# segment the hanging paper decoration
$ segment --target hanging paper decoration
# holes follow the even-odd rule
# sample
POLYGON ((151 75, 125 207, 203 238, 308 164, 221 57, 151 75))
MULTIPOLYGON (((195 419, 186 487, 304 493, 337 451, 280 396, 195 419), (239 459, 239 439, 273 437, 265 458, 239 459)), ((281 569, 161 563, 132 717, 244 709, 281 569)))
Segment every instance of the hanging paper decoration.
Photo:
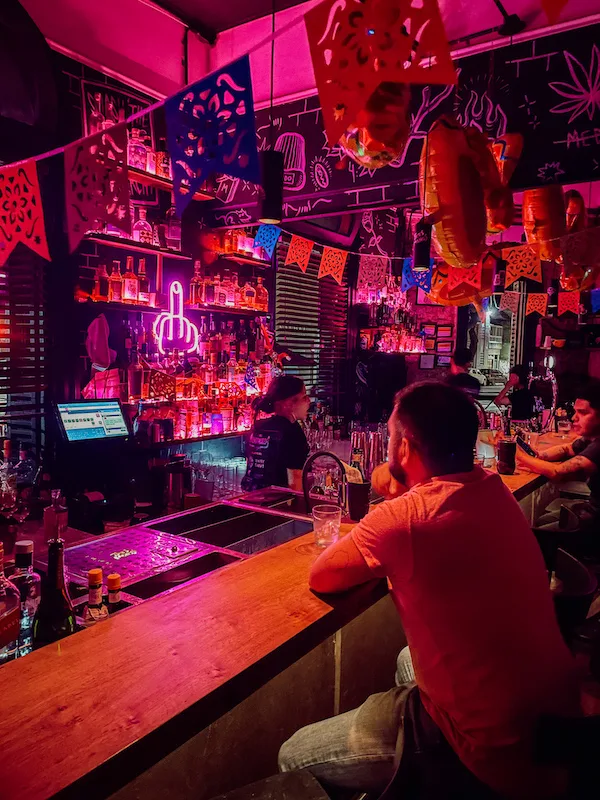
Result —
MULTIPOLYGON (((492 294, 494 278, 498 255, 489 249, 480 259, 480 286, 477 288, 462 281, 450 291, 449 284, 449 273, 450 269, 447 264, 439 263, 432 268, 432 275, 431 287, 428 297, 437 304, 447 306, 464 306, 470 304, 480 305, 492 294)), ((467 270, 456 270, 457 273, 465 274, 467 270)))
POLYGON ((45 230, 44 217, 37 172, 36 162, 32 160, 17 166, 11 166, 0 169, 0 266, 4 265, 11 254, 15 246, 20 242, 26 245, 34 252, 46 259, 50 260, 45 230))
POLYGON ((258 385, 255 371, 253 363, 249 360, 245 374, 244 381, 246 385, 255 390, 258 390, 258 385))
POLYGON ((431 260, 430 268, 426 271, 416 271, 415 272, 413 268, 413 273, 415 284, 418 288, 422 289, 425 293, 429 293, 431 289, 432 282, 433 260, 431 260))
POLYGON ((415 279, 412 269, 412 258, 404 258, 402 273, 401 291, 405 293, 416 284, 415 279))
POLYGON ((297 264, 300 268, 302 272, 306 273, 308 266, 312 250, 315 242, 293 234, 286 257, 285 265, 297 264))
POLYGON ((590 292, 591 303, 592 313, 600 313, 600 289, 595 289, 590 292))
POLYGON ((359 269, 357 283, 357 290, 365 290, 369 285, 380 290, 385 284, 389 266, 389 259, 385 256, 381 256, 364 254, 360 256, 359 269))
POLYGON ((339 284, 341 284, 346 261, 348 254, 347 252, 336 248, 325 247, 323 252, 318 275, 318 279, 330 275, 339 284))
POLYGON ((72 253, 88 230, 100 229, 107 222, 131 236, 130 191, 127 169, 127 125, 120 124, 66 147, 64 152, 65 198, 69 249, 72 253))
POLYGON ((349 126, 353 124, 369 98, 381 83, 455 84, 457 79, 436 0, 366 0, 361 3, 347 3, 336 0, 326 0, 307 12, 305 19, 313 66, 329 144, 336 144, 349 126))
POLYGON ((521 245, 514 247, 502 249, 502 257, 506 263, 506 275, 505 286, 507 287, 520 278, 524 278, 536 281, 542 283, 542 271, 540 258, 538 249, 536 245, 521 245))
POLYGON ((517 314, 518 312, 521 294, 519 292, 509 291, 505 291, 501 296, 499 308, 503 311, 509 311, 513 314, 517 314))
POLYGON ((256 143, 255 122, 249 56, 246 55, 200 80, 165 102, 168 143, 172 166, 176 209, 180 217, 197 190, 212 173, 219 173, 260 184, 260 168, 256 143))
POLYGON ((580 296, 580 291, 575 291, 571 292, 558 292, 558 314, 559 316, 567 312, 571 312, 575 314, 579 314, 580 296))
POLYGON ((555 25, 558 21, 563 8, 567 5, 568 0, 541 0, 541 4, 550 25, 555 25))
POLYGON ((548 301, 548 297, 547 293, 532 293, 527 296, 526 315, 533 313, 538 313, 542 316, 546 315, 548 301))
POLYGON ((448 291, 451 292, 460 285, 464 283, 477 289, 481 288, 482 268, 481 259, 476 265, 467 269, 462 269, 450 268, 448 275, 448 291))
POLYGON ((254 241, 254 247, 262 247, 271 259, 278 240, 282 232, 281 228, 272 224, 261 224, 258 229, 254 241))

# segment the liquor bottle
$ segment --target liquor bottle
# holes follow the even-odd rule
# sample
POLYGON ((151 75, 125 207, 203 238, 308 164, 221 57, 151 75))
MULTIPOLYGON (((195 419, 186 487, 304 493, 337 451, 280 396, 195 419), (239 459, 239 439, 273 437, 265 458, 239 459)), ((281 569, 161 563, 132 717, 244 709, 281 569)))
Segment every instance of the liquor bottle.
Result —
POLYGON ((152 149, 152 141, 150 136, 147 136, 145 141, 146 149, 146 170, 149 174, 156 175, 156 164, 157 156, 156 152, 152 149))
POLYGON ((121 576, 117 573, 112 573, 107 576, 108 600, 108 608, 109 614, 115 613, 117 611, 122 607, 121 593, 121 576))
POLYGON ((227 362, 227 381, 231 383, 235 381, 235 377, 237 369, 237 362, 234 356, 235 355, 230 352, 229 356, 229 360, 227 362))
POLYGON ((266 346, 265 345, 265 340, 263 335, 262 328, 259 323, 257 327, 256 346, 256 361, 261 362, 265 355, 266 346))
POLYGON ((51 505, 44 509, 43 516, 44 534, 47 539, 57 539, 62 537, 68 525, 68 510, 61 502, 61 493, 59 489, 51 489, 51 505))
POLYGON ((228 307, 240 307, 239 301, 240 297, 240 288, 238 282, 238 275, 234 272, 227 287, 227 298, 226 303, 228 307))
POLYGON ((16 476, 16 483, 18 489, 28 488, 33 486, 38 470, 38 466, 35 459, 29 453, 25 446, 21 445, 19 452, 19 457, 17 462, 14 467, 14 471, 16 476))
POLYGON ((136 314, 136 320, 135 325, 132 336, 134 345, 135 343, 138 347, 138 352, 141 352, 141 348, 146 342, 147 338, 146 331, 143 324, 143 317, 141 312, 136 314))
POLYGON ((4 576, 4 545, 0 540, 0 665, 17 657, 21 607, 19 591, 15 585, 4 576))
POLYGON ((178 217, 175 205, 173 203, 166 214, 167 224, 167 248, 179 251, 181 250, 181 221, 178 217))
POLYGON ((257 335, 256 328, 254 320, 249 320, 248 345, 248 356, 249 360, 253 362, 257 360, 256 354, 257 340, 257 335))
POLYGON ((42 584, 42 596, 34 618, 33 629, 33 647, 36 649, 65 637, 75 632, 76 626, 76 620, 73 606, 66 587, 64 569, 64 541, 60 538, 50 540, 48 548, 48 564, 46 577, 42 584))
POLYGON ((191 306, 196 307, 200 306, 204 301, 204 282, 201 270, 201 263, 198 259, 194 264, 194 275, 191 280, 190 287, 189 302, 191 306))
POLYGON ((226 306, 227 302, 228 292, 230 283, 228 270, 225 270, 223 280, 219 282, 218 287, 219 288, 215 287, 215 303, 220 306, 226 306))
POLYGON ((143 368, 140 362, 137 346, 133 346, 131 353, 131 362, 128 367, 127 374, 128 396, 130 400, 136 401, 142 399, 143 381, 143 368))
POLYGON ((225 323, 221 323, 221 351, 227 355, 227 359, 229 357, 231 337, 232 333, 229 322, 228 322, 226 327, 225 323))
POLYGON ((141 137, 141 131, 135 127, 131 132, 128 143, 127 159, 130 167, 145 171, 147 158, 146 148, 141 137))
POLYGON ((248 357, 248 336, 244 320, 241 320, 238 335, 238 343, 239 361, 246 361, 248 357))
POLYGON ((170 180, 171 178, 171 165, 169 153, 168 153, 165 139, 161 138, 159 141, 159 147, 156 153, 156 174, 161 177, 170 180))
POLYGON ((198 353, 200 362, 205 363, 208 357, 209 342, 209 338, 206 321, 206 317, 201 317, 201 322, 199 338, 198 353))
POLYGON ((123 290, 123 278, 120 271, 120 261, 114 260, 110 277, 109 278, 109 302, 115 302, 119 303, 122 302, 123 290))
POLYGON ((105 120, 101 110, 102 106, 102 96, 99 92, 94 95, 94 107, 89 118, 89 135, 102 131, 105 120))
POLYGON ((218 358, 219 348, 218 335, 216 331, 213 315, 210 315, 209 322, 209 362, 212 367, 216 367, 218 364, 218 358))
POLYGON ((106 269, 106 265, 102 264, 96 269, 96 272, 93 293, 92 294, 92 299, 97 302, 108 301, 109 293, 109 277, 106 269))
POLYGON ((149 280, 146 273, 146 262, 145 258, 140 258, 138 264, 138 277, 137 275, 139 289, 138 296, 138 303, 150 304, 149 280))
POLYGON ((123 323, 122 328, 123 334, 124 348, 126 352, 126 361, 128 365, 131 360, 131 352, 133 344, 133 337, 127 314, 123 319, 123 323))
POLYGON ((247 281, 243 288, 242 293, 242 307, 250 309, 254 309, 256 306, 256 291, 254 287, 247 281))
POLYGON ((126 261, 126 270, 123 276, 123 295, 122 300, 126 303, 137 304, 139 297, 139 281, 134 271, 132 256, 127 256, 126 261))
POLYGON ((215 286, 214 279, 209 276, 205 276, 204 281, 204 302, 206 305, 210 305, 214 304, 215 296, 215 286))
POLYGON ((268 311, 269 298, 268 290, 263 286, 263 281, 262 277, 257 277, 256 296, 256 306, 257 310, 264 311, 268 311))
POLYGON ((41 576, 33 570, 33 541, 29 540, 16 541, 15 550, 15 570, 10 579, 19 591, 21 607, 17 657, 21 657, 33 651, 33 622, 41 597, 41 576))
POLYGON ((221 283, 220 274, 218 273, 214 275, 212 283, 212 293, 210 292, 208 284, 206 294, 207 298, 207 302, 209 302, 208 298, 211 293, 212 297, 211 303, 217 305, 217 298, 220 288, 221 283))
POLYGON ((85 606, 83 614, 83 622, 84 626, 89 627, 102 620, 107 619, 109 614, 107 606, 104 604, 102 593, 103 574, 101 568, 93 568, 88 571, 88 601, 85 606))
POLYGON ((144 244, 152 244, 153 240, 153 232, 152 227, 147 220, 147 213, 145 208, 141 207, 138 209, 139 217, 133 226, 133 238, 134 240, 144 244))

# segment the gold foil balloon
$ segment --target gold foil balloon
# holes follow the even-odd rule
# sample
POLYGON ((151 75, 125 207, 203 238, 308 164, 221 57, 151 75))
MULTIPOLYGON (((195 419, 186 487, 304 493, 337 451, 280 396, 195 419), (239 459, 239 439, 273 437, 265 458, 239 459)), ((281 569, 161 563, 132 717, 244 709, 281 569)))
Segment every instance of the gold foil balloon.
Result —
POLYGON ((522 219, 526 237, 528 243, 535 243, 539 245, 540 260, 555 261, 561 257, 560 239, 566 232, 565 205, 562 186, 556 184, 527 190, 523 194, 522 219))
POLYGON ((423 147, 420 162, 420 193, 423 203, 425 216, 432 216, 434 223, 434 246, 441 258, 451 266, 462 268, 472 266, 477 262, 485 247, 486 225, 486 209, 484 203, 484 186, 478 167, 480 153, 472 145, 466 131, 453 116, 444 115, 433 123, 423 147))
POLYGON ((433 268, 431 287, 429 297, 436 303, 447 306, 463 306, 473 303, 481 303, 482 299, 491 295, 493 291, 493 283, 496 259, 486 251, 482 258, 481 288, 477 289, 470 285, 462 284, 449 291, 448 282, 449 268, 447 264, 439 263, 433 268))
POLYGON ((488 232, 493 233, 504 231, 512 224, 514 213, 514 206, 512 192, 508 187, 503 185, 497 165, 489 145, 488 136, 474 127, 467 127, 465 131, 469 144, 473 152, 476 166, 480 174, 484 192, 484 201, 486 209, 487 225, 488 232))
POLYGON ((382 82, 370 96, 364 109, 360 110, 354 125, 350 126, 340 140, 339 145, 345 155, 367 169, 377 169, 387 165, 400 156, 406 146, 410 132, 409 106, 410 102, 410 88, 407 84, 382 82))
POLYGON ((524 141, 522 135, 518 133, 508 133, 503 136, 496 139, 489 143, 489 147, 493 155, 503 185, 508 185, 517 165, 523 150, 524 141))

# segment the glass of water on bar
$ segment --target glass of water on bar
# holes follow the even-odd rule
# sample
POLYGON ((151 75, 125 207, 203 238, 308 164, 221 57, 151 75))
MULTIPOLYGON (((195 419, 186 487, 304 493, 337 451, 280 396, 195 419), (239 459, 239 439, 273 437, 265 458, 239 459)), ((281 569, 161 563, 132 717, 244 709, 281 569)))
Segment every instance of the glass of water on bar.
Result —
POLYGON ((315 543, 319 549, 324 549, 339 539, 341 519, 341 508, 330 505, 317 505, 312 510, 312 517, 315 536, 315 543))

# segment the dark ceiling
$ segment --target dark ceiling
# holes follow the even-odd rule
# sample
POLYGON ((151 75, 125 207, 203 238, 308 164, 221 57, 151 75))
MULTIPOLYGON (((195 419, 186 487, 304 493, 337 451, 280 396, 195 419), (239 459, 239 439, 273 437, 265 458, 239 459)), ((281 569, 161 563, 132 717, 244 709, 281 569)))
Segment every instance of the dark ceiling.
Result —
POLYGON ((211 43, 215 40, 217 33, 255 19, 272 14, 274 6, 277 12, 299 4, 304 0, 155 0, 156 4, 176 15, 211 43))

